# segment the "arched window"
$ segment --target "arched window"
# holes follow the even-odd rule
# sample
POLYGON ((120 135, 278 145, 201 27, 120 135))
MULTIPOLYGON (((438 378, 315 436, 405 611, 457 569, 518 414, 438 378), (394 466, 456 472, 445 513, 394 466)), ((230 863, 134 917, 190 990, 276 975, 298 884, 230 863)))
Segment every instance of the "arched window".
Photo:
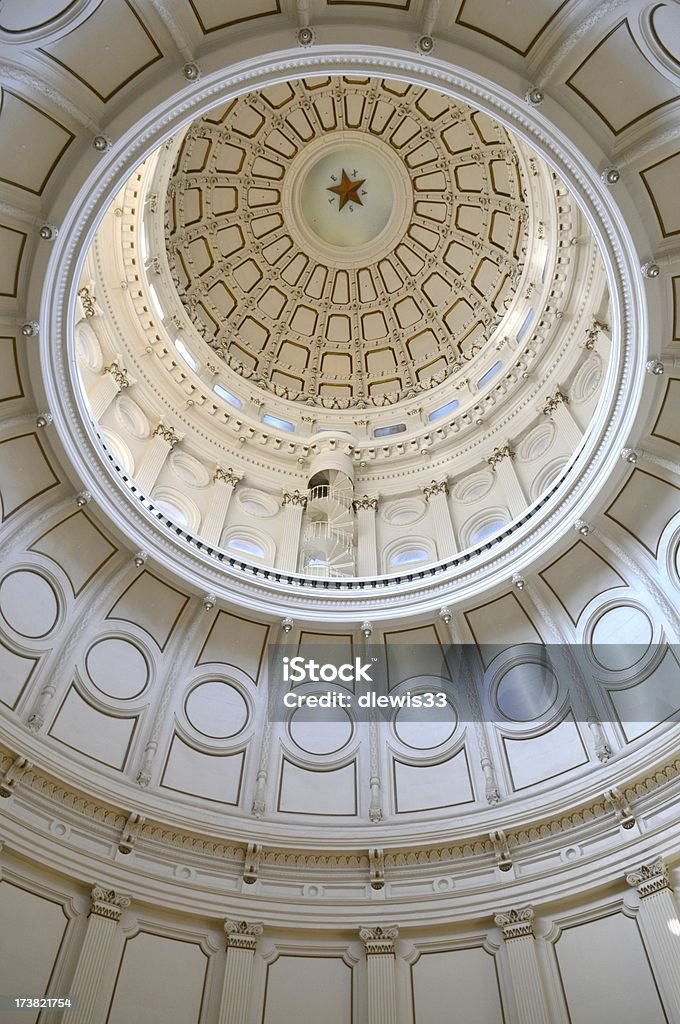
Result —
POLYGON ((469 544, 473 545, 482 543, 496 534, 507 525, 507 521, 503 518, 499 517, 495 517, 485 521, 474 529, 469 538, 469 544))
POLYGON ((263 558, 265 555, 264 547, 247 538, 236 535, 230 538, 227 545, 228 548, 257 558, 263 558))
POLYGON ((409 547, 394 554, 389 563, 394 566, 399 566, 423 561, 429 558, 429 552, 425 549, 421 547, 409 547))

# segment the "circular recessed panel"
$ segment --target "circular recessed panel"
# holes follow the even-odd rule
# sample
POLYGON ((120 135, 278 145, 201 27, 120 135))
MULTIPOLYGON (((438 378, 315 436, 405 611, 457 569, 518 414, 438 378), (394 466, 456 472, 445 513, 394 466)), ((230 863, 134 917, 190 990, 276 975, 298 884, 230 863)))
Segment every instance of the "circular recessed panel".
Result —
POLYGON ((439 746, 451 738, 457 725, 457 715, 451 704, 447 702, 444 707, 420 708, 406 707, 400 708, 395 717, 394 724, 395 733, 401 742, 415 749, 427 749, 439 746))
POLYGON ((593 629, 591 639, 593 655, 600 665, 611 671, 620 671, 631 667, 637 663, 647 651, 652 640, 653 628, 648 616, 640 609, 632 606, 622 605, 605 611, 597 621, 593 629))
POLYGON ((124 429, 133 436, 139 439, 145 439, 149 437, 151 430, 148 419, 138 404, 123 392, 114 400, 114 411, 117 420, 124 429))
POLYGON ((227 682, 211 681, 197 685, 188 695, 185 705, 186 717, 196 730, 204 735, 212 738, 227 739, 239 733, 246 725, 249 715, 247 703, 239 691, 227 682))
POLYGON ((292 714, 289 724, 289 732, 296 745, 307 753, 321 755, 334 753, 346 745, 353 735, 353 724, 346 711, 341 708, 319 709, 302 706, 292 714))
POLYGON ((551 669, 536 662, 529 662, 512 667, 507 671, 498 684, 496 698, 499 709, 506 718, 516 721, 529 721, 546 715, 557 699, 558 689, 557 679, 551 669))
POLYGON ((52 587, 47 580, 35 572, 27 570, 18 570, 6 576, 0 585, 0 609, 6 621, 17 634, 34 639, 45 637, 55 626, 59 610, 58 600, 52 587))
POLYGON ((300 187, 300 207, 307 226, 324 241, 335 246, 355 248, 373 240, 383 231, 391 216, 394 204, 394 195, 391 176, 377 152, 349 144, 318 157, 307 170, 300 187))
POLYGON ((140 695, 147 685, 149 672, 146 660, 140 650, 127 640, 116 638, 108 638, 97 642, 89 650, 86 657, 86 666, 88 675, 93 684, 102 692, 112 698, 124 700, 131 699, 140 695))

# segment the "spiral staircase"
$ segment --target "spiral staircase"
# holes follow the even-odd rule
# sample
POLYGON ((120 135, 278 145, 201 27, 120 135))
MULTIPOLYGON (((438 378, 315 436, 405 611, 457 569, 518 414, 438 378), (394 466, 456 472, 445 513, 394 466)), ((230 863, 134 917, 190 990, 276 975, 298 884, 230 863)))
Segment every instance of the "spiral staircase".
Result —
POLYGON ((353 576, 355 566, 354 543, 353 484, 347 475, 340 471, 331 469, 315 475, 310 481, 307 496, 307 503, 302 535, 301 553, 302 569, 311 575, 327 578, 353 576))

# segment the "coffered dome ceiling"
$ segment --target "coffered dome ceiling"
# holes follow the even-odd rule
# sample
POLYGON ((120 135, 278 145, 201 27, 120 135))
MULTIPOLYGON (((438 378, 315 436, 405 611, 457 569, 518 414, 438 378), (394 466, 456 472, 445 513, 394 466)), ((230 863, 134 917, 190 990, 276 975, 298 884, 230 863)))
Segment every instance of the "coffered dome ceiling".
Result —
POLYGON ((282 83, 227 103, 193 123, 183 138, 168 185, 166 216, 169 265, 180 299, 200 334, 230 367, 284 398, 336 407, 392 402, 437 383, 481 351, 510 304, 526 259, 527 159, 507 131, 484 114, 429 89, 386 79, 328 77, 282 83))

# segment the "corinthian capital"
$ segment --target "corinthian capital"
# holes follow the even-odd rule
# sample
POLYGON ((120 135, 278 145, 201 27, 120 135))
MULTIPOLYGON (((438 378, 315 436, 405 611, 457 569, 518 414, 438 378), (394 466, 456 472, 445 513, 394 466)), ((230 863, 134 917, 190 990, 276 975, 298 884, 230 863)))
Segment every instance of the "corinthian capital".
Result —
POLYGON ((130 906, 130 897, 118 894, 113 889, 107 889, 102 886, 95 886, 91 891, 91 914, 97 915, 115 921, 119 921, 123 910, 130 906))
POLYGON ((433 480, 430 484, 423 487, 423 493, 428 503, 432 496, 439 494, 449 495, 448 486, 446 480, 437 481, 433 480))
POLYGON ((637 869, 627 874, 626 879, 629 885, 636 887, 641 899, 663 890, 672 888, 669 879, 668 869, 662 858, 658 858, 653 861, 642 865, 637 869))
POLYGON ((239 483, 241 478, 230 468, 225 470, 221 466, 217 466, 214 473, 213 478, 214 482, 222 481, 234 487, 239 483))
POLYGON ((493 451, 491 456, 487 460, 488 464, 492 470, 495 470, 496 466, 505 459, 514 460, 515 456, 515 452, 507 444, 501 447, 496 447, 493 451))
POLYGON ((394 955, 395 951, 395 942, 398 936, 398 927, 382 927, 378 926, 373 928, 365 927, 360 929, 359 935, 365 947, 367 956, 376 955, 394 955))
POLYGON ((359 510, 368 511, 368 510, 377 511, 378 503, 378 497, 370 497, 367 495, 363 495, 363 497, 354 499, 352 504, 355 512, 358 512, 359 510))
POLYGON ((129 377, 127 370, 118 366, 119 365, 115 361, 104 368, 104 372, 110 374, 115 381, 119 389, 123 390, 131 386, 132 382, 129 377))
POLYGON ((541 411, 547 416, 551 416, 560 404, 569 404, 569 398, 565 395, 558 389, 547 400, 541 411))
POLYGON ((235 921, 227 919, 224 923, 224 929, 226 936, 226 944, 227 948, 254 950, 258 939, 263 933, 264 928, 261 923, 252 923, 244 921, 235 921))
POLYGON ((161 423, 159 423, 153 433, 153 437, 160 437, 168 443, 173 450, 180 442, 181 438, 172 428, 161 423))
POLYGON ((288 505, 300 506, 304 509, 307 504, 307 496, 303 494, 297 489, 292 492, 283 492, 282 505, 284 507, 288 505))
POLYGON ((496 925, 502 929, 506 940, 510 940, 528 936, 533 936, 533 928, 534 910, 529 906, 518 908, 513 908, 505 912, 500 912, 495 915, 494 920, 496 925))

